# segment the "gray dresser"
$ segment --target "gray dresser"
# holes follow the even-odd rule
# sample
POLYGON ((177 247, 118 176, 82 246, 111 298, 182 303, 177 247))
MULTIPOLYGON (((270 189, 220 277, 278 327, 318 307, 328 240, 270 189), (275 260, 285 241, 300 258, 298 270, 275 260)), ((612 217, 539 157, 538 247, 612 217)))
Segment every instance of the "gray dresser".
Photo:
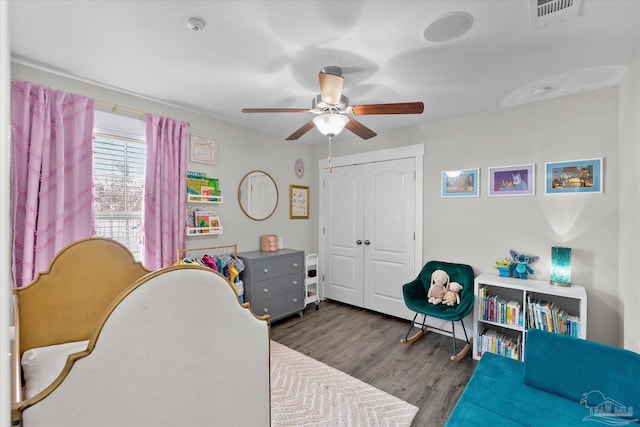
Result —
POLYGON ((238 254, 246 266, 240 277, 244 284, 244 300, 249 303, 253 312, 258 315, 270 314, 272 322, 295 313, 301 313, 304 307, 304 251, 289 249, 282 249, 274 252, 259 251, 243 252, 238 254))

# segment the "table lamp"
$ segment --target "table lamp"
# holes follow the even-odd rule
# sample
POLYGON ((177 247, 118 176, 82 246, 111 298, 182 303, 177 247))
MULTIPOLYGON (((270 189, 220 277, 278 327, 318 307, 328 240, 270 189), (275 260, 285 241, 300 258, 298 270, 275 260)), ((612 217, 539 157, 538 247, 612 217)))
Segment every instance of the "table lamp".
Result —
POLYGON ((561 247, 551 247, 551 265, 550 282, 552 285, 563 286, 571 286, 571 248, 561 247))

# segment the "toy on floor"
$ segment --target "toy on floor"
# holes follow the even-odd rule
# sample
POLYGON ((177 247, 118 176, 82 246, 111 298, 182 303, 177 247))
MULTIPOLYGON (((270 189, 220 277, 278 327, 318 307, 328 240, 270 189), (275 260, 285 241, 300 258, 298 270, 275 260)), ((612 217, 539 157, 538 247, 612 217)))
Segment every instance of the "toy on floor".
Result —
POLYGON ((459 293, 462 289, 462 285, 457 282, 450 282, 449 285, 448 290, 445 294, 442 303, 448 306, 452 306, 460 303, 460 298, 459 293))
POLYGON ((514 250, 510 250, 510 253, 514 262, 514 263, 511 267, 513 274, 513 278, 527 279, 528 274, 533 274, 534 270, 528 266, 540 258, 537 256, 528 256, 524 254, 517 254, 514 250))
POLYGON ((436 305, 441 303, 448 288, 450 279, 448 274, 443 270, 434 270, 431 276, 431 282, 429 290, 427 295, 429 303, 436 305))

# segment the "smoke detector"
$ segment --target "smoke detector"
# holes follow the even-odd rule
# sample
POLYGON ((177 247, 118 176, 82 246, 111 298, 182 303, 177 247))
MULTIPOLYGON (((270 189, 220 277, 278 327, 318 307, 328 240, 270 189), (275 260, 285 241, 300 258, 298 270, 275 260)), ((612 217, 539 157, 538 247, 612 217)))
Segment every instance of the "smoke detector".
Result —
POLYGON ((198 32, 203 30, 206 24, 203 20, 196 18, 192 18, 188 19, 187 24, 188 28, 195 32, 198 32))
POLYGON ((531 6, 531 12, 532 26, 534 30, 557 24, 561 22, 574 19, 582 15, 582 6, 583 0, 530 0, 531 6))

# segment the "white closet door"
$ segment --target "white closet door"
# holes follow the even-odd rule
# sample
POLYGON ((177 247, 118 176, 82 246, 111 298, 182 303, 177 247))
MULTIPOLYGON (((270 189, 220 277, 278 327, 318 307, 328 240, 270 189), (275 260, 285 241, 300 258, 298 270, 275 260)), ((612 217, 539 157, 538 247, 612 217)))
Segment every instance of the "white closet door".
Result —
POLYGON ((325 216, 327 225, 325 231, 326 265, 324 294, 326 298, 347 303, 361 308, 363 304, 363 289, 362 285, 363 275, 362 265, 363 261, 362 240, 364 223, 363 218, 364 207, 363 202, 363 184, 360 178, 361 166, 334 168, 332 173, 327 175, 325 182, 325 216))
POLYGON ((402 285, 414 278, 416 189, 415 182, 415 160, 411 158, 368 163, 334 168, 332 173, 325 175, 325 208, 326 228, 324 233, 326 266, 325 275, 325 297, 334 300, 404 318, 410 318, 411 314, 405 305, 402 296, 402 285))
POLYGON ((414 279, 415 201, 415 159, 400 159, 389 161, 365 164, 364 180, 365 204, 364 227, 364 274, 363 283, 364 307, 398 317, 405 318, 412 315, 404 303, 402 295, 402 285, 414 279))

